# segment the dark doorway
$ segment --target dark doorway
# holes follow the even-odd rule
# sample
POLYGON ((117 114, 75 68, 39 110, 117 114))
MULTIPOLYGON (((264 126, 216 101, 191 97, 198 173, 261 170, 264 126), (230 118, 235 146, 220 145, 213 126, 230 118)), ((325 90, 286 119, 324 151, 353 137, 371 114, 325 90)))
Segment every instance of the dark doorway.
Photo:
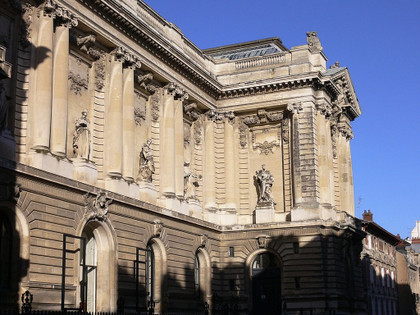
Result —
POLYGON ((266 252, 258 255, 252 264, 252 293, 253 309, 252 314, 282 314, 281 287, 281 273, 280 262, 274 254, 266 252))

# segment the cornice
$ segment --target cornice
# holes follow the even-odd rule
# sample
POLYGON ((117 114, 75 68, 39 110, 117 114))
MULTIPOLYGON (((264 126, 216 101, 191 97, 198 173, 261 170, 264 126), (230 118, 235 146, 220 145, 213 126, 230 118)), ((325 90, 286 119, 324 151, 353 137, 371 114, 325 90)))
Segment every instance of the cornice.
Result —
POLYGON ((158 34, 140 19, 135 16, 115 0, 78 0, 78 1, 116 27, 122 32, 133 39, 138 44, 153 54, 163 62, 188 79, 194 84, 205 91, 212 97, 216 98, 221 87, 220 83, 215 80, 211 75, 193 63, 184 55, 173 48, 170 42, 158 34))
MULTIPOLYGON (((124 7, 116 0, 76 0, 115 27, 165 64, 186 78, 197 87, 201 89, 216 100, 270 93, 293 88, 312 87, 317 90, 323 89, 333 98, 338 92, 337 88, 329 77, 323 77, 321 73, 302 74, 298 76, 285 78, 278 78, 269 82, 255 82, 242 84, 241 86, 223 86, 210 72, 199 65, 194 63, 190 58, 177 48, 173 47, 172 43, 147 24, 147 21, 135 16, 133 12, 124 7)), ((173 24, 166 21, 146 5, 139 1, 142 9, 147 11, 159 23, 163 26, 167 26, 175 29, 188 46, 192 48, 204 61, 211 61, 211 59, 189 41, 173 24)), ((56 0, 70 5, 69 0, 56 0)), ((348 99, 354 99, 352 94, 348 99)), ((355 112, 355 118, 359 115, 355 112)))

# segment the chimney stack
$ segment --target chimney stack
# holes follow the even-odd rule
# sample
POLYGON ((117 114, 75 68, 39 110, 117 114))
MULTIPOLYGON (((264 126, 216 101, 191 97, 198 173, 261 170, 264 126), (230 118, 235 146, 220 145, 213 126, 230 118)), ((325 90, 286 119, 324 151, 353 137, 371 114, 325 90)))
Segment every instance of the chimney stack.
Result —
POLYGON ((373 222, 373 214, 370 210, 370 208, 368 211, 364 210, 363 216, 363 220, 373 222))

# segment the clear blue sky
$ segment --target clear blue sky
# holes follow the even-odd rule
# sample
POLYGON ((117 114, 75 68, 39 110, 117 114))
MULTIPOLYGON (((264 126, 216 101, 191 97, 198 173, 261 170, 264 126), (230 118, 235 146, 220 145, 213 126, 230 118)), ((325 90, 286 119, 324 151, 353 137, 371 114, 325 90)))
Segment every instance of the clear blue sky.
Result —
POLYGON ((306 44, 306 31, 317 31, 330 65, 338 60, 342 66, 348 66, 362 110, 362 115, 352 123, 355 138, 351 141, 355 192, 356 216, 360 217, 364 209, 370 209, 374 214, 374 221, 395 234, 399 233, 403 237, 408 236, 416 221, 420 219, 420 81, 417 77, 420 73, 420 1, 333 1, 231 0, 146 0, 148 4, 164 18, 177 25, 190 40, 201 49, 271 37, 279 37, 287 48, 306 44), (361 202, 357 205, 360 196, 361 202))

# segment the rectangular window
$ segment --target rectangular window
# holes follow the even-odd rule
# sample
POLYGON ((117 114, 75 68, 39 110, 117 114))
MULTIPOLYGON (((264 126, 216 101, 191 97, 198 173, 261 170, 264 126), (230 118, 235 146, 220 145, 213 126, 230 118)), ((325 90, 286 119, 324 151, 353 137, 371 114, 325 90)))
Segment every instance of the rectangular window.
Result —
POLYGON ((234 247, 229 247, 228 253, 229 257, 234 257, 234 247))
POLYGON ((299 243, 298 242, 294 242, 293 245, 294 253, 297 254, 299 253, 299 243))

